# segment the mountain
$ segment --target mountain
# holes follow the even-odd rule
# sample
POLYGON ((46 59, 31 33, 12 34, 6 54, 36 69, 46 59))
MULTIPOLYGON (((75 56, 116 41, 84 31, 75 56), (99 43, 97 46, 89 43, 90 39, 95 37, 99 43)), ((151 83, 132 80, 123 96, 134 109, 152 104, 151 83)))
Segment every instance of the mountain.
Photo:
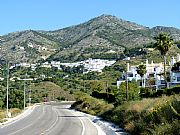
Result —
POLYGON ((47 57, 53 54, 56 51, 53 49, 58 48, 58 47, 57 43, 52 40, 49 40, 48 38, 41 36, 41 34, 39 32, 31 30, 28 30, 24 31, 11 33, 7 35, 0 37, 0 53, 1 59, 7 59, 11 61, 23 62, 32 61, 36 61, 40 59, 42 55, 43 56, 47 56, 47 57))
POLYGON ((153 42, 153 37, 157 35, 161 31, 169 33, 175 40, 180 40, 180 30, 172 27, 166 27, 158 26, 151 29, 147 27, 131 22, 120 19, 114 16, 108 15, 102 15, 92 19, 84 23, 77 25, 53 31, 40 31, 28 30, 17 32, 11 33, 0 37, 0 55, 1 59, 8 59, 13 62, 15 61, 20 62, 35 62, 39 60, 46 59, 50 60, 71 61, 81 60, 89 57, 100 58, 107 57, 112 58, 119 54, 123 52, 125 48, 129 48, 142 47, 147 44, 153 42))

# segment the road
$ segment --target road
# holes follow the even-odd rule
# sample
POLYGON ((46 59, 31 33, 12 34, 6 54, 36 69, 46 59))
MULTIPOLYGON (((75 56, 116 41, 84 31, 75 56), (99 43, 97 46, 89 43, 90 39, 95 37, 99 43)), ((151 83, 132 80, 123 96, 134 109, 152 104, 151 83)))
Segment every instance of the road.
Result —
POLYGON ((68 104, 45 104, 36 107, 33 112, 26 117, 16 121, 16 122, 5 125, 0 126, 0 135, 98 135, 98 131, 96 127, 84 116, 77 113, 76 112, 69 109, 70 105, 68 104))

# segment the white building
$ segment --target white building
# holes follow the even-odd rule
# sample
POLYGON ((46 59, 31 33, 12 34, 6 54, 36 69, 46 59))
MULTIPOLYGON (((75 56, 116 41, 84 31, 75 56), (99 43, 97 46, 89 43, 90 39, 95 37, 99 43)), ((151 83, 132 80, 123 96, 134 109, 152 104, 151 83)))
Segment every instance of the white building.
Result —
POLYGON ((110 66, 116 62, 117 61, 113 61, 98 59, 92 59, 90 57, 88 60, 72 63, 60 63, 60 65, 63 65, 67 67, 76 67, 82 65, 83 65, 86 71, 85 73, 92 72, 90 71, 102 72, 102 69, 106 67, 104 66, 110 66))
POLYGON ((47 63, 49 62, 46 62, 42 63, 41 67, 50 68, 51 68, 51 64, 47 63))
POLYGON ((21 46, 18 48, 21 50, 25 50, 25 48, 21 46))
POLYGON ((20 63, 19 66, 23 67, 27 67, 27 68, 31 66, 30 63, 20 63))
MULTIPOLYGON (((152 60, 150 64, 148 61, 149 60, 146 60, 145 65, 146 65, 146 69, 147 73, 144 76, 145 79, 143 80, 146 80, 150 78, 154 78, 155 80, 155 84, 151 85, 151 87, 155 87, 157 88, 162 85, 165 85, 163 84, 164 82, 164 78, 160 76, 161 72, 162 74, 164 70, 163 65, 162 63, 153 63, 153 62, 152 60)), ((129 63, 127 63, 127 77, 129 81, 135 80, 136 81, 141 80, 141 76, 137 73, 137 69, 138 65, 129 66, 129 63)), ((125 82, 126 78, 126 73, 125 71, 122 75, 122 77, 117 81, 117 85, 118 89, 119 87, 121 83, 121 82, 125 82)), ((146 86, 148 85, 145 81, 144 86, 146 85, 146 86)))
MULTIPOLYGON (((145 80, 147 80, 151 78, 153 78, 155 81, 153 85, 149 86, 151 84, 146 83, 144 84, 148 87, 156 87, 154 88, 158 89, 165 86, 165 81, 163 76, 162 75, 164 71, 164 66, 162 62, 160 63, 153 63, 153 61, 152 60, 150 64, 148 61, 149 60, 146 60, 145 65, 146 65, 146 69, 147 73, 144 76, 145 80)), ((180 84, 180 63, 177 66, 175 70, 171 70, 171 69, 176 62, 180 62, 180 55, 178 53, 176 59, 173 57, 172 57, 170 62, 169 65, 166 66, 166 71, 170 70, 170 82, 168 84, 169 88, 170 87, 173 85, 180 84)), ((141 80, 141 79, 140 75, 138 75, 136 70, 138 66, 139 65, 131 66, 130 68, 128 63, 127 65, 128 77, 127 77, 129 81, 136 80, 141 80)), ((117 81, 117 86, 119 89, 121 82, 125 82, 126 77, 126 73, 125 72, 121 75, 123 76, 117 81)))
POLYGON ((176 59, 176 61, 174 57, 172 57, 171 62, 172 70, 171 68, 170 75, 170 82, 168 84, 169 87, 172 87, 174 85, 180 85, 180 56, 178 53, 176 59), (173 64, 177 63, 176 64, 176 65, 173 64))

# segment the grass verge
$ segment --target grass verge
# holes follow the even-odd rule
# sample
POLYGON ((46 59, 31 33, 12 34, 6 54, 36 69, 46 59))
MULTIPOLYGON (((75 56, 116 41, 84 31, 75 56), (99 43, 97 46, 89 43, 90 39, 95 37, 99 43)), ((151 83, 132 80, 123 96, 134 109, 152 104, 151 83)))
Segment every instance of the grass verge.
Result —
MULTIPOLYGON (((13 109, 9 109, 10 114, 11 112, 11 117, 14 117, 18 115, 22 112, 22 110, 17 108, 11 108, 13 109)), ((4 110, 0 110, 0 123, 5 122, 6 121, 5 117, 6 119, 6 110, 2 109, 4 110)))

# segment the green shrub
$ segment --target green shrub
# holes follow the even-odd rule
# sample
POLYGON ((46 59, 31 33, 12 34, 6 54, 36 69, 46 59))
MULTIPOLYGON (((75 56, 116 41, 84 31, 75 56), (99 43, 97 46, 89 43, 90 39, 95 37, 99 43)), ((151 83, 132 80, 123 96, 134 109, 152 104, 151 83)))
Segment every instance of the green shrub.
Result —
POLYGON ((128 99, 126 99, 126 83, 124 82, 121 83, 119 91, 116 93, 115 98, 116 102, 115 105, 119 105, 124 103, 126 101, 132 101, 139 100, 140 98, 139 90, 140 91, 138 84, 137 86, 137 82, 133 81, 132 81, 128 83, 128 89, 127 94, 128 92, 127 96, 128 94, 128 99))
POLYGON ((180 102, 180 95, 172 95, 174 96, 166 97, 168 96, 163 96, 160 98, 158 98, 144 99, 140 101, 135 101, 125 102, 112 110, 109 111, 101 115, 106 119, 116 123, 127 130, 129 132, 133 135, 137 135, 141 134, 146 135, 148 134, 153 135, 158 135, 173 134, 178 135, 180 132, 180 102))
POLYGON ((99 99, 103 99, 109 102, 110 103, 115 102, 115 95, 111 93, 103 92, 93 91, 91 95, 91 96, 99 99))
POLYGON ((76 99, 77 103, 76 101, 72 106, 72 108, 74 108, 81 111, 92 114, 93 115, 98 115, 102 114, 107 111, 108 111, 113 108, 113 105, 111 104, 106 103, 105 101, 94 98, 85 93, 80 92, 76 92, 76 99))
POLYGON ((164 94, 168 95, 179 94, 180 92, 180 86, 176 86, 169 89, 165 89, 164 91, 164 94))

